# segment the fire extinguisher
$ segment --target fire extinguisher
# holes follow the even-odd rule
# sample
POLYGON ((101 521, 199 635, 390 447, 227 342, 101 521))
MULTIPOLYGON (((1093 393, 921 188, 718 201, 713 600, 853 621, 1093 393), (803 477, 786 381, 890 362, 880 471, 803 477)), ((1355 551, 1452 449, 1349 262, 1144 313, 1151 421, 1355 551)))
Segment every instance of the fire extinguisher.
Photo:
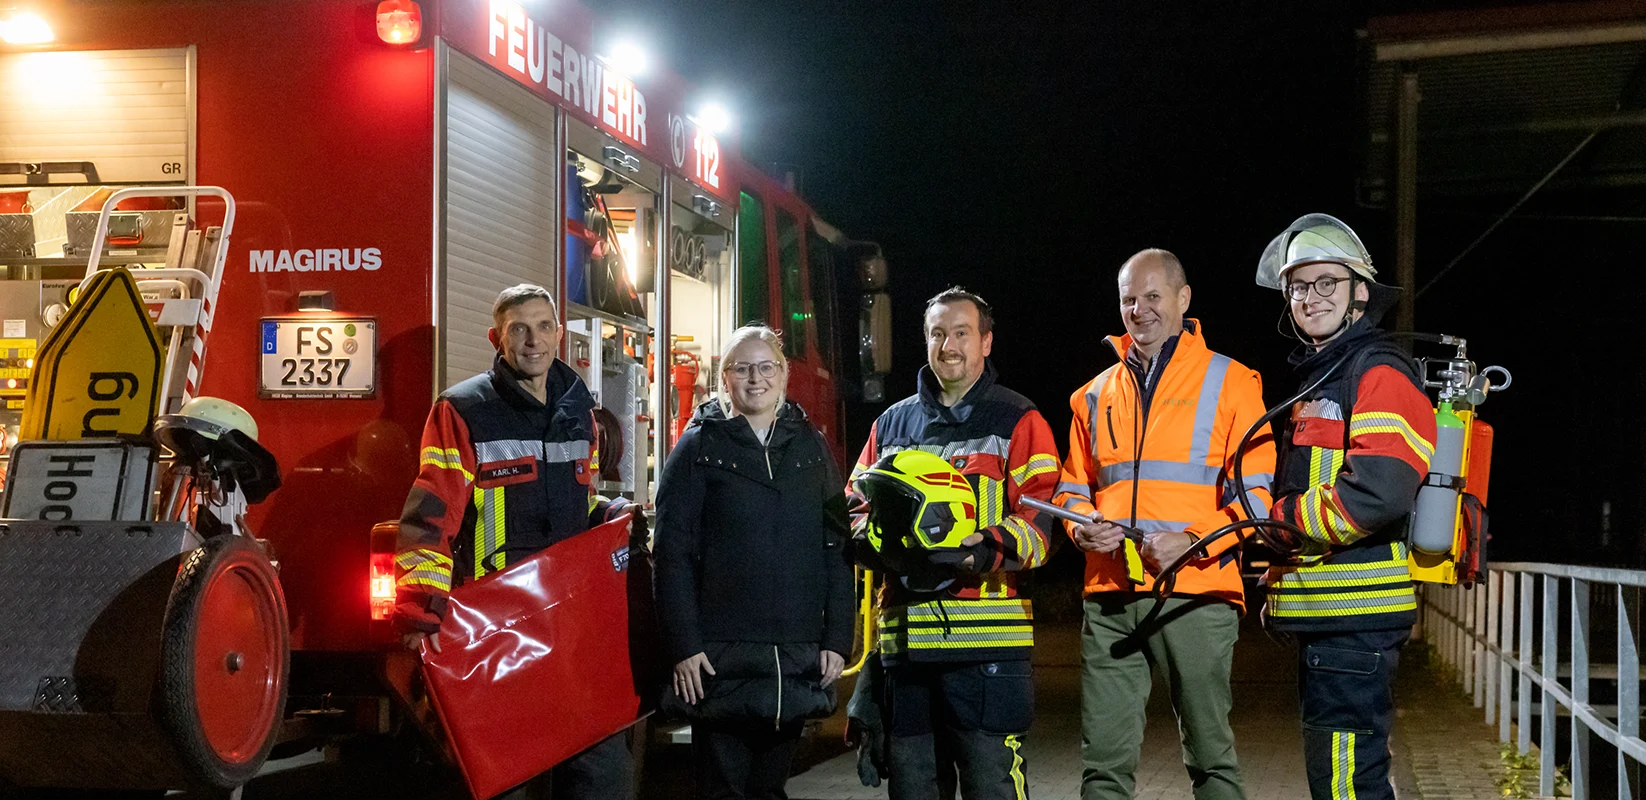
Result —
MULTIPOLYGON (((674 404, 674 412, 670 428, 670 443, 677 442, 688 426, 696 407, 696 383, 701 370, 701 358, 696 354, 678 347, 671 349, 670 379, 674 404)), ((673 337, 676 343, 691 342, 694 337, 687 335, 673 337)))

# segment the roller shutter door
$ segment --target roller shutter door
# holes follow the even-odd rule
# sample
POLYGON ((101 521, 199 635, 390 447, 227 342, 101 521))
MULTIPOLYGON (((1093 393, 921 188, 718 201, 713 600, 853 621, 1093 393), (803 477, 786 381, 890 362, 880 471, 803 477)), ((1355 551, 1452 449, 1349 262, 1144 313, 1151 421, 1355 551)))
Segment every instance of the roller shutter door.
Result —
MULTIPOLYGON (((95 166, 98 180, 105 183, 172 183, 186 181, 192 174, 193 101, 190 77, 191 59, 188 49, 159 49, 155 50, 51 51, 0 54, 0 105, 9 111, 0 121, 0 161, 25 163, 87 161, 95 166)), ((22 183, 20 175, 0 177, 0 184, 22 183)))
POLYGON ((444 323, 441 342, 445 366, 442 389, 491 367, 494 351, 486 337, 492 304, 500 290, 519 283, 536 283, 554 290, 558 206, 556 172, 565 161, 555 147, 555 109, 477 61, 451 50, 448 65, 447 114, 445 132, 445 236, 444 323))

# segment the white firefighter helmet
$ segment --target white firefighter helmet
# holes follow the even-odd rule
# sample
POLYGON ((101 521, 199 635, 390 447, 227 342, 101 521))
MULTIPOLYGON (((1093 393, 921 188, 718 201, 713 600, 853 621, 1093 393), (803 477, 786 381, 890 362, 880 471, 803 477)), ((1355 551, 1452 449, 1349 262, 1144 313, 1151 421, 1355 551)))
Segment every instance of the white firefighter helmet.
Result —
POLYGON ((1260 259, 1256 275, 1256 283, 1269 289, 1283 290, 1287 274, 1295 268, 1314 263, 1336 263, 1345 267, 1367 282, 1374 283, 1377 272, 1364 245, 1358 236, 1347 224, 1331 215, 1312 213, 1300 217, 1269 243, 1260 259))
POLYGON ((187 426, 207 438, 214 439, 219 438, 219 431, 237 430, 254 441, 258 439, 258 426, 252 415, 239 405, 221 398, 206 396, 201 396, 190 399, 182 406, 175 416, 193 422, 207 424, 187 426))

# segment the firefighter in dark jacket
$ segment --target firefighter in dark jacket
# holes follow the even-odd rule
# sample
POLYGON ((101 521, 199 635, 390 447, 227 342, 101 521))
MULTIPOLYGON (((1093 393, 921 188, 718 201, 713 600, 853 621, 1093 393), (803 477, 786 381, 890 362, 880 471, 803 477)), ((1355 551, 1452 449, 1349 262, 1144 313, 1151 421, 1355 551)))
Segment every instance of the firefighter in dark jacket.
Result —
MULTIPOLYGON (((498 352, 491 370, 455 385, 441 394, 432 408, 422 438, 420 470, 402 512, 397 560, 396 620, 406 646, 415 651, 438 630, 451 586, 503 569, 555 543, 629 511, 640 511, 623 499, 608 501, 593 494, 598 458, 593 399, 580 377, 556 357, 561 334, 557 308, 546 288, 523 283, 500 293, 493 306, 493 325, 487 336, 498 352)), ((554 798, 621 798, 633 796, 633 767, 625 735, 620 732, 562 763, 532 783, 551 784, 554 798)), ((526 797, 536 788, 528 784, 505 797, 526 797)), ((433 637, 429 646, 439 651, 439 638, 433 637)))
MULTIPOLYGON (((856 557, 882 574, 879 655, 884 665, 885 750, 891 800, 932 800, 956 786, 967 800, 1028 797, 1023 741, 1033 718, 1033 688, 1030 658, 1033 642, 1032 607, 1017 574, 1044 564, 1052 552, 1052 517, 1020 505, 1024 496, 1050 502, 1061 474, 1057 446, 1048 425, 1030 400, 998 384, 989 356, 993 339, 992 309, 980 296, 956 287, 929 299, 923 322, 929 362, 918 374, 918 393, 891 406, 876 421, 852 475, 854 480, 886 456, 914 448, 946 458, 969 482, 976 496, 977 531, 962 542, 963 551, 931 554, 937 561, 902 573, 860 543, 856 557), (928 590, 927 571, 946 572, 947 578, 928 590)), ((853 493, 854 525, 863 525, 871 512, 866 497, 853 493)), ((865 754, 881 749, 871 734, 865 754)), ((863 772, 865 782, 878 781, 871 770, 863 772)))
POLYGON ((833 688, 853 641, 853 573, 845 548, 850 534, 838 471, 823 439, 798 405, 784 400, 788 369, 777 334, 764 326, 746 326, 732 333, 722 357, 722 398, 703 403, 667 461, 658 488, 655 563, 656 598, 670 662, 676 662, 671 691, 664 694, 664 707, 691 718, 698 798, 781 798, 805 718, 828 716, 835 708, 833 688))
POLYGON ((1300 696, 1307 776, 1314 799, 1391 798, 1389 734, 1393 717, 1392 684, 1401 650, 1416 619, 1416 600, 1407 562, 1406 525, 1433 452, 1437 422, 1414 363, 1376 323, 1398 295, 1398 289, 1377 284, 1369 255, 1355 233, 1341 221, 1321 213, 1303 216, 1270 244, 1258 266, 1258 283, 1285 292, 1292 329, 1304 345, 1290 357, 1305 387, 1331 375, 1293 407, 1280 439, 1272 516, 1302 528, 1303 556, 1294 564, 1272 567, 1267 576, 1266 622, 1271 629, 1291 634, 1298 641, 1300 696))

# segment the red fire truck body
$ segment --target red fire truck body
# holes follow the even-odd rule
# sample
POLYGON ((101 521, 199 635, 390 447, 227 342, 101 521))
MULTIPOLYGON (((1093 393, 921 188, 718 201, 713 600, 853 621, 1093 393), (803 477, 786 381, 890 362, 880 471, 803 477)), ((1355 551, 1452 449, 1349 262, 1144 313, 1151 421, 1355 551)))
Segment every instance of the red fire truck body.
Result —
MULTIPOLYGON (((385 650, 385 559, 373 570, 373 523, 396 518, 419 464, 419 434, 436 393, 490 365, 489 304, 499 289, 521 282, 541 283, 563 300, 565 355, 624 428, 622 462, 601 482, 605 490, 646 499, 669 444, 670 421, 713 391, 723 338, 742 321, 764 320, 785 331, 792 367, 789 393, 828 434, 843 459, 842 388, 857 371, 856 310, 843 321, 836 297, 853 290, 859 261, 878 258, 873 245, 845 241, 794 193, 737 158, 733 141, 698 124, 702 97, 671 75, 619 75, 597 20, 575 4, 442 0, 393 4, 415 10, 421 25, 409 45, 386 42, 376 1, 155 0, 143 3, 75 2, 44 9, 55 39, 47 44, 0 46, 0 194, 27 191, 37 235, 28 254, 0 254, 10 277, 33 276, 47 292, 85 272, 84 252, 40 233, 95 186, 197 184, 226 187, 239 203, 200 390, 242 405, 257 419, 261 441, 279 460, 284 486, 251 512, 250 526, 271 544, 290 611, 292 650, 315 655, 385 650), (320 348, 340 341, 347 326, 349 358, 320 348), (683 375, 690 376, 690 397, 670 396, 683 375), (63 175, 64 163, 82 162, 82 175, 63 175)), ((15 329, 7 309, 6 338, 42 338, 50 325, 33 313, 15 329)), ((192 212, 207 223, 222 213, 204 197, 192 212)))

